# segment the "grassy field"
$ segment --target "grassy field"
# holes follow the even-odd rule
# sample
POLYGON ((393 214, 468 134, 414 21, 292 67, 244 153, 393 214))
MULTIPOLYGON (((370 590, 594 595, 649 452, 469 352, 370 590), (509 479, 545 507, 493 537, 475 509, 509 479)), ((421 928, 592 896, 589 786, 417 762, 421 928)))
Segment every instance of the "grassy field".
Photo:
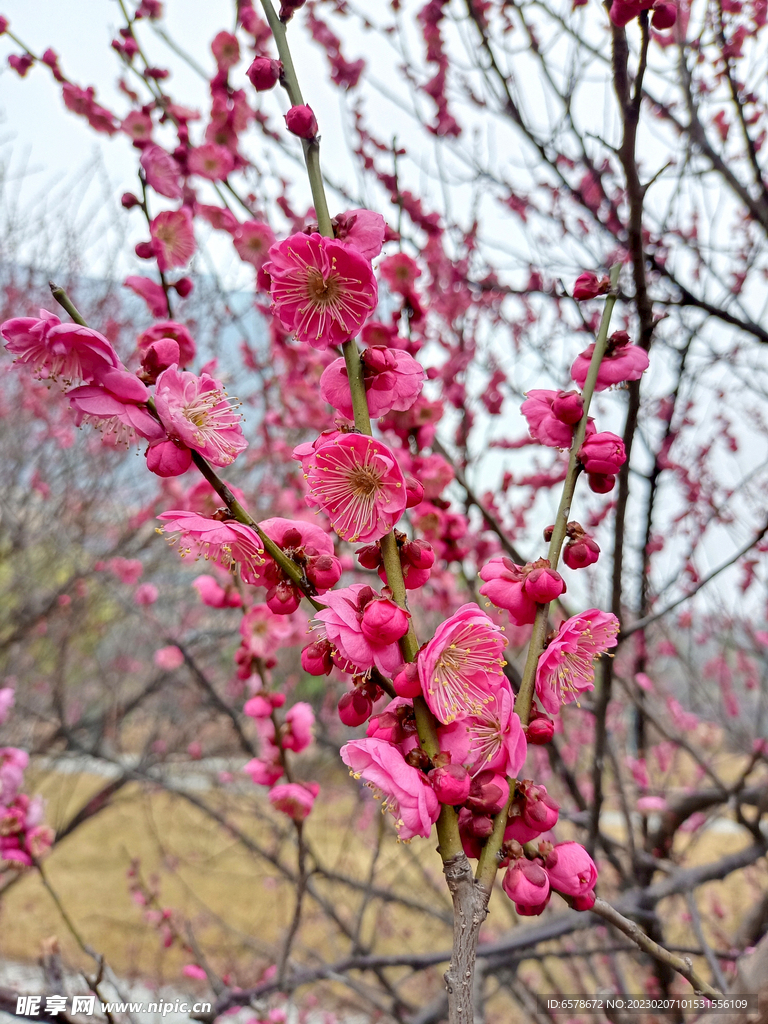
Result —
MULTIPOLYGON (((180 796, 131 784, 117 794, 112 805, 61 842, 44 862, 45 873, 81 939, 103 955, 119 976, 147 978, 157 983, 179 982, 183 965, 195 959, 175 941, 165 949, 158 928, 146 919, 147 909, 132 898, 128 871, 137 860, 143 881, 158 892, 156 907, 170 909, 173 928, 184 937, 191 931, 216 972, 243 986, 255 983, 279 950, 294 909, 293 886, 269 860, 274 857, 295 868, 295 852, 291 833, 253 789, 242 796, 216 788, 196 794, 264 850, 265 856, 256 854, 207 815, 180 796)), ((439 859, 431 842, 395 843, 389 821, 382 824, 377 808, 336 777, 324 781, 324 794, 307 823, 307 837, 323 867, 341 876, 366 881, 374 858, 376 884, 433 907, 449 910, 439 859)), ((317 894, 329 902, 342 925, 377 953, 447 949, 451 930, 442 920, 376 899, 363 904, 360 891, 314 876, 317 894)), ((52 897, 34 872, 27 872, 0 897, 0 956, 15 960, 36 960, 45 941, 56 935, 67 963, 91 971, 93 963, 79 948, 52 897)), ((764 861, 723 882, 701 887, 698 904, 707 918, 713 893, 717 896, 715 924, 708 937, 716 948, 726 947, 745 910, 768 885, 768 872, 764 861)), ((311 966, 318 954, 326 961, 347 956, 352 941, 310 897, 294 949, 295 960, 311 966)), ((36 777, 28 776, 47 800, 49 821, 59 827, 105 783, 95 776, 54 774, 36 777)), ((749 844, 747 832, 725 833, 709 830, 695 838, 680 835, 676 852, 687 865, 708 862, 749 844)), ((695 944, 683 899, 675 897, 663 905, 669 942, 695 944)), ((495 898, 482 938, 493 939, 518 923, 510 902, 502 896, 495 898)), ((547 990, 547 969, 567 978, 572 966, 550 959, 543 970, 535 960, 522 965, 519 973, 535 991, 547 990)), ((438 970, 405 984, 401 993, 421 1002, 440 989, 438 970)), ((500 1021, 511 1021, 509 995, 502 991, 493 1002, 500 1021)), ((723 776, 735 775, 739 761, 721 762, 723 776)), ((323 987, 320 998, 333 1001, 332 986, 323 987)), ((578 937, 582 950, 593 940, 578 937)), ((564 825, 560 838, 570 838, 564 825)), ((555 897, 552 912, 561 910, 555 897)), ((611 980, 595 977, 595 985, 611 980)))

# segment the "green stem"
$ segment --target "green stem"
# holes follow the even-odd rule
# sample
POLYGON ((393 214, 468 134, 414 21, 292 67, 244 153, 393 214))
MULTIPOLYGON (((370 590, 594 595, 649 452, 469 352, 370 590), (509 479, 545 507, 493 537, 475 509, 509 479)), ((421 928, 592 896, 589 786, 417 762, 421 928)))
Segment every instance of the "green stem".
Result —
MULTIPOLYGON (((350 339, 342 345, 351 395, 355 426, 360 433, 371 436, 372 432, 361 360, 356 340, 350 339)), ((270 0, 261 0, 261 4, 274 37, 283 67, 282 82, 292 105, 303 105, 303 99, 287 39, 286 28, 279 18, 270 0)), ((319 156, 319 139, 303 142, 306 165, 320 233, 332 238, 334 233, 326 199, 319 156)), ((387 582, 396 603, 403 608, 408 608, 401 562, 394 531, 390 531, 380 542, 387 582)), ((458 818, 453 808, 447 806, 442 809, 437 825, 440 854, 444 861, 463 853, 458 827, 458 818)), ((436 720, 422 696, 413 700, 420 745, 431 758, 439 752, 436 720)), ((404 660, 411 663, 416 659, 419 644, 411 624, 408 633, 401 639, 400 644, 404 660)))
MULTIPOLYGON (((582 395, 584 409, 582 417, 576 428, 570 450, 569 463, 548 552, 548 558, 552 568, 556 570, 564 541, 577 479, 581 469, 578 454, 585 438, 591 403, 601 362, 605 354, 612 313, 616 302, 620 264, 615 264, 610 271, 611 290, 606 299, 604 310, 582 395)), ((543 650, 548 627, 549 605, 538 605, 520 689, 515 702, 515 711, 519 716, 522 724, 527 726, 535 687, 535 676, 539 658, 543 650)))
MULTIPOLYGON (((253 529, 259 537, 265 550, 276 562, 286 576, 299 587, 317 611, 324 607, 314 599, 313 589, 302 573, 298 565, 285 555, 281 548, 267 535, 239 502, 226 484, 200 454, 193 450, 191 459, 204 477, 222 499, 235 520, 253 529)), ((53 297, 67 312, 75 322, 87 328, 87 323, 61 287, 49 283, 53 297)), ((152 414, 157 416, 154 399, 150 398, 146 405, 152 414)))
MULTIPOLYGON (((261 0, 261 5, 275 40, 283 69, 281 81, 293 106, 304 105, 304 102, 287 40, 286 26, 282 23, 270 0, 261 0)), ((323 183, 319 152, 319 138, 302 141, 306 165, 320 233, 328 237, 334 236, 323 183)))
MULTIPOLYGON (((616 264, 610 270, 611 290, 607 297, 602 318, 582 395, 584 409, 582 417, 575 430, 569 456, 569 463, 548 553, 551 567, 556 570, 564 540, 577 478, 581 469, 578 454, 585 437, 590 407, 601 362, 606 352, 611 317, 616 302, 620 265, 616 264)), ((524 727, 528 724, 535 687, 535 680, 539 657, 544 649, 549 619, 549 604, 538 605, 520 688, 513 707, 524 727)), ((509 798, 503 810, 495 817, 493 830, 482 850, 476 873, 476 880, 487 892, 491 891, 498 866, 498 857, 507 823, 509 809, 514 797, 515 782, 511 780, 509 798)))

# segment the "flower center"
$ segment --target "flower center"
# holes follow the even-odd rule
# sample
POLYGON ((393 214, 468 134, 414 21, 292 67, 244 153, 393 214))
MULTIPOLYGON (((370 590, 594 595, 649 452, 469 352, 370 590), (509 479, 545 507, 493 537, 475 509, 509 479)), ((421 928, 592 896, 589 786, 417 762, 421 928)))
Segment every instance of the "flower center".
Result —
POLYGON ((358 466, 351 470, 349 474, 349 484, 354 491, 358 496, 367 498, 373 496, 380 489, 381 481, 381 474, 368 466, 358 466))
POLYGON ((312 303, 325 307, 333 305, 337 300, 340 293, 340 286, 338 277, 334 275, 327 278, 317 268, 308 268, 306 285, 308 297, 312 303))

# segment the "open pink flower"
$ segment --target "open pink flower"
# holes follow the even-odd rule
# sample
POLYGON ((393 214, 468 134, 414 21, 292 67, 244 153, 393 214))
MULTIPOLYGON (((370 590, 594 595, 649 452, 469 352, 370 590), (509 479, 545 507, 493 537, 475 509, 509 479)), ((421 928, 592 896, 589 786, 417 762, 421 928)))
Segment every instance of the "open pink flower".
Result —
POLYGON ((418 661, 421 684, 428 705, 439 721, 444 724, 478 714, 493 697, 504 662, 501 653, 507 642, 500 628, 475 604, 465 604, 439 626, 434 636, 420 653, 418 661))
MULTIPOLYGON (((627 333, 623 331, 613 333, 609 341, 606 353, 600 364, 595 389, 599 391, 624 381, 638 380, 649 366, 648 353, 638 346, 631 344, 627 333)), ((594 343, 578 355, 571 368, 571 376, 580 387, 584 387, 594 349, 594 343)))
POLYGON ((101 375, 101 382, 97 384, 83 385, 68 392, 67 397, 76 414, 75 421, 78 426, 88 422, 101 431, 105 442, 113 445, 130 444, 138 437, 151 440, 165 437, 165 431, 162 426, 149 412, 146 405, 149 395, 148 390, 136 376, 124 370, 115 369, 101 375))
POLYGON ((616 637, 619 631, 619 622, 615 615, 595 609, 590 609, 581 614, 571 617, 561 624, 556 637, 539 657, 536 678, 536 693, 545 710, 552 714, 558 714, 561 705, 569 703, 578 697, 580 693, 594 688, 594 658, 617 644, 616 637))
POLYGON ((118 357, 111 343, 95 330, 75 324, 62 324, 57 316, 41 308, 39 318, 18 318, 5 321, 0 328, 0 333, 5 340, 7 349, 15 356, 17 362, 29 365, 34 372, 43 378, 55 380, 61 377, 66 383, 81 382, 87 383, 99 379, 102 374, 121 366, 118 357))
POLYGON ((497 556, 484 565, 479 574, 485 582, 479 591, 496 606, 508 610, 511 620, 518 626, 534 623, 537 603, 549 603, 565 591, 565 585, 560 574, 550 568, 548 560, 543 559, 521 566, 513 562, 506 556, 497 556))
POLYGON ((239 629, 242 639, 242 646, 250 658, 263 658, 272 657, 286 642, 293 632, 293 625, 285 617, 275 614, 265 605, 255 605, 243 615, 239 629))
POLYGON ((274 312, 286 330, 292 331, 297 339, 308 343, 321 350, 343 342, 357 334, 377 304, 377 284, 370 262, 351 246, 324 237, 317 233, 309 235, 298 233, 271 247, 269 251, 270 262, 264 266, 271 279, 271 294, 274 312))
POLYGON ((270 248, 275 242, 275 235, 269 225, 262 221, 250 220, 239 226, 233 240, 235 249, 242 260, 252 264, 258 271, 267 260, 270 248))
POLYGON ((171 199, 181 198, 182 190, 179 179, 180 175, 179 166, 172 156, 158 145, 150 145, 143 149, 140 159, 140 164, 144 171, 147 184, 159 194, 171 199))
POLYGON ((234 168, 234 157, 228 148, 213 142, 207 142, 202 145, 189 151, 187 159, 187 165, 190 173, 215 181, 225 180, 234 168))
POLYGON ((408 613, 400 610, 404 618, 394 640, 391 632, 384 633, 384 642, 378 641, 375 633, 365 627, 365 612, 369 604, 381 600, 369 586, 362 584, 354 584, 349 587, 328 592, 321 600, 326 607, 315 615, 316 619, 324 624, 327 639, 337 648, 341 655, 362 673, 374 667, 390 678, 401 666, 403 658, 396 640, 408 630, 408 613))
POLYGON ((333 528, 341 538, 353 543, 359 541, 366 543, 379 539, 389 532, 402 516, 407 502, 405 479, 394 454, 384 443, 362 434, 340 434, 318 448, 303 462, 312 501, 320 506, 330 518, 333 528))
POLYGON ((386 233, 386 222, 380 214, 366 209, 354 209, 338 215, 334 218, 333 223, 335 237, 338 241, 342 241, 359 251, 364 258, 370 261, 381 253, 386 233))
POLYGON ((207 518, 197 513, 179 510, 166 512, 157 517, 164 525, 161 530, 171 537, 170 544, 175 544, 181 556, 191 555, 196 559, 202 557, 232 571, 238 570, 245 582, 252 582, 254 576, 263 562, 263 549, 258 535, 249 527, 234 521, 221 521, 207 518))
POLYGON ((503 682, 490 696, 486 703, 472 715, 463 720, 470 738, 470 771, 474 775, 483 770, 488 769, 513 778, 517 776, 525 761, 527 750, 526 738, 518 715, 514 713, 512 696, 507 685, 503 682))
POLYGON ((152 245, 160 271, 165 271, 172 268, 185 266, 191 258, 196 248, 191 215, 186 206, 176 211, 163 211, 150 222, 150 232, 152 239, 152 245))
MULTIPOLYGON (((414 404, 421 393, 425 372, 421 364, 405 351, 376 345, 364 350, 361 356, 369 411, 372 417, 382 416, 391 411, 406 411, 414 404)), ((351 395, 345 360, 340 357, 325 368, 320 380, 321 397, 349 420, 354 419, 351 395)))
POLYGON ((308 783, 285 783, 272 786, 269 795, 269 800, 273 807, 298 822, 307 818, 311 811, 320 788, 317 783, 310 782, 308 783))
POLYGON ((29 762, 29 757, 27 753, 19 748, 9 747, 0 747, 0 806, 7 805, 13 800, 20 788, 23 780, 23 776, 29 762))
POLYGON ((391 290, 405 296, 410 296, 414 289, 416 280, 421 274, 421 270, 413 259, 405 253, 400 252, 386 258, 380 265, 379 269, 382 276, 388 284, 391 290))
POLYGON ((240 417, 235 411, 220 382, 204 373, 199 377, 188 371, 180 371, 173 365, 161 374, 157 381, 155 400, 158 413, 169 434, 199 452, 215 466, 228 466, 247 446, 240 424, 240 417))
POLYGON ((383 807, 393 815, 400 840, 408 840, 417 835, 427 838, 440 812, 440 803, 423 773, 407 764, 398 748, 384 740, 369 738, 350 742, 340 749, 341 758, 356 778, 362 777, 371 788, 381 793, 385 798, 383 807))
POLYGON ((521 411, 527 420, 531 436, 540 443, 546 446, 566 449, 571 446, 573 434, 573 419, 564 420, 556 414, 554 402, 562 392, 546 390, 532 390, 527 392, 526 399, 521 406, 521 411))

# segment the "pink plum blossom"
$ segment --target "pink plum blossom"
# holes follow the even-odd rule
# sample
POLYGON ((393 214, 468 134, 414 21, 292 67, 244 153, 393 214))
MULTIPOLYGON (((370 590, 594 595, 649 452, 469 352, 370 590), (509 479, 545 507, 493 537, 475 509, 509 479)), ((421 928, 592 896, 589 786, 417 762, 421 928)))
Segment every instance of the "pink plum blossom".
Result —
POLYGON ((15 699, 15 692, 13 688, 9 687, 0 688, 0 725, 2 725, 8 718, 15 699))
POLYGON ((156 666, 166 671, 171 671, 181 666, 184 662, 184 657, 183 653, 177 645, 170 645, 156 650, 153 656, 153 661, 156 666))
POLYGON ((196 249, 191 215, 187 207, 174 211, 163 211, 150 222, 150 232, 152 240, 152 246, 160 270, 165 271, 172 268, 184 266, 189 262, 196 249))
POLYGON ((285 116, 286 125, 289 131, 303 139, 309 140, 315 137, 318 131, 318 124, 311 107, 307 105, 296 105, 291 107, 285 116))
MULTIPOLYGON (((606 353, 600 363, 595 390, 600 391, 624 381, 632 381, 640 378, 649 365, 648 353, 638 346, 631 344, 625 331, 614 332, 609 341, 606 353)), ((594 349, 594 343, 577 357, 571 368, 571 376, 580 387, 584 387, 594 349)))
POLYGON ((342 241, 356 249, 366 260, 372 260, 381 253, 386 233, 386 223, 381 214, 365 209, 354 209, 338 215, 334 218, 333 223, 335 237, 338 241, 342 241))
POLYGON ((159 596, 158 588, 152 583, 143 583, 138 586, 134 593, 134 603, 140 606, 146 606, 154 604, 157 600, 159 596))
POLYGON ((471 782, 470 776, 466 768, 461 765, 449 763, 443 766, 432 769, 427 776, 441 804, 456 806, 464 803, 469 795, 471 782))
POLYGON ((139 335, 137 339, 138 354, 143 357, 153 343, 166 339, 172 339, 179 345, 179 359, 175 361, 182 367, 188 366, 194 361, 196 354, 196 346, 190 331, 182 324, 172 320, 164 320, 155 323, 139 335))
MULTIPOLYGON (((359 671, 364 672, 375 666, 386 676, 392 676, 401 666, 403 658, 396 641, 377 642, 373 632, 364 630, 364 615, 368 604, 379 599, 371 588, 362 584, 354 584, 346 588, 330 591, 321 598, 326 607, 315 615, 316 619, 324 624, 327 639, 339 650, 343 657, 353 664, 359 671)), ((401 635, 407 630, 407 621, 401 635)))
POLYGON ((387 741, 373 738, 352 741, 341 748, 340 756, 356 778, 362 777, 369 786, 385 796, 383 807, 393 815, 400 840, 408 840, 418 835, 427 838, 440 812, 440 803, 423 773, 407 764, 401 752, 387 741))
POLYGON ((205 373, 198 377, 192 372, 179 370, 174 365, 161 374, 157 381, 155 400, 158 413, 169 434, 190 448, 196 450, 216 466, 228 466, 247 446, 240 423, 240 417, 232 407, 233 400, 227 398, 222 383, 205 373))
POLYGON ((138 437, 150 440, 165 438, 165 432, 160 423, 148 411, 146 404, 150 394, 144 384, 134 375, 122 370, 110 370, 100 376, 100 383, 83 385, 68 392, 67 397, 74 412, 76 424, 90 423, 101 431, 105 442, 116 445, 130 444, 138 437))
MULTIPOLYGON (((338 582, 342 573, 341 561, 335 556, 333 541, 320 527, 313 523, 276 517, 261 522, 260 527, 304 573, 318 593, 323 593, 338 582)), ((267 587, 267 603, 271 610, 279 614, 289 614, 299 607, 302 592, 269 555, 265 553, 265 565, 253 580, 258 584, 267 587)))
POLYGON ((507 870, 502 881, 503 890, 515 904, 517 908, 532 911, 534 915, 543 912, 549 895, 550 881, 547 873, 539 862, 526 860, 524 857, 512 863, 507 870))
POLYGON ((521 626, 532 623, 535 618, 537 603, 547 604, 565 592, 565 584, 560 574, 551 568, 547 559, 541 559, 523 566, 518 565, 506 556, 497 556, 484 565, 479 574, 485 582, 479 592, 488 598, 492 604, 509 612, 510 618, 516 625, 521 626))
POLYGON ((283 775, 283 766, 276 760, 268 760, 261 758, 254 758, 245 764, 242 770, 251 777, 254 784, 258 785, 273 786, 276 781, 283 775))
POLYGON ((187 159, 187 165, 190 173, 214 181, 225 180, 234 169, 234 158, 231 152, 224 146, 211 142, 207 142, 202 145, 189 151, 187 159))
POLYGON ((591 475, 606 476, 615 475, 626 460, 626 454, 623 440, 612 432, 604 431, 587 437, 579 450, 578 456, 586 472, 591 475))
POLYGON ((263 562, 263 548, 258 535, 249 527, 235 521, 221 521, 207 518, 195 512, 179 510, 161 514, 158 519, 164 523, 162 530, 171 538, 170 543, 176 546, 182 558, 191 555, 196 559, 202 557, 226 569, 237 570, 246 582, 252 582, 254 576, 263 562))
POLYGON ((268 258, 269 251, 276 241, 274 233, 267 223, 260 221, 252 220, 239 225, 233 240, 234 247, 242 260, 251 264, 258 270, 263 267, 268 258))
MULTIPOLYGON (((406 411, 413 405, 421 393, 425 372, 423 368, 413 357, 403 350, 372 346, 363 351, 361 358, 370 415, 376 418, 393 411, 406 411)), ((339 357, 324 370, 320 380, 320 395, 341 414, 351 420, 354 416, 345 361, 339 357)))
POLYGON ((312 743, 315 718, 312 706, 305 702, 298 702, 291 707, 285 716, 285 722, 281 735, 280 742, 282 747, 298 753, 306 749, 312 743))
POLYGON ((120 363, 112 344, 95 330, 75 324, 62 324, 57 316, 41 308, 39 318, 18 318, 5 321, 0 328, 8 350, 18 362, 29 365, 39 377, 54 380, 61 378, 67 383, 98 381, 102 374, 120 367, 120 363))
POLYGON ((595 609, 590 609, 561 623, 556 638, 551 641, 540 657, 536 677, 536 693, 543 707, 551 714, 558 714, 561 705, 569 703, 578 697, 581 692, 594 689, 594 658, 616 645, 620 624, 615 615, 595 609))
POLYGON ((294 630, 291 622, 284 616, 275 614, 265 605, 255 605, 244 614, 241 620, 239 630, 242 640, 242 645, 252 658, 265 658, 273 656, 276 650, 285 645, 294 630))
POLYGON ((352 247, 314 233, 310 235, 298 233, 272 246, 265 269, 270 275, 273 310, 285 329, 293 332, 297 340, 306 342, 321 350, 346 341, 358 333, 377 303, 377 284, 370 262, 352 247))
POLYGON ((574 896, 582 896, 594 888, 598 875, 597 869, 592 859, 584 848, 576 842, 568 841, 556 845, 545 861, 545 868, 552 888, 567 895, 574 896))
POLYGON ((179 199, 182 195, 182 190, 179 179, 180 175, 179 166, 172 156, 159 146, 155 145, 150 145, 143 149, 140 159, 140 163, 144 171, 147 184, 159 194, 171 199, 179 199))
POLYGON ((531 436, 540 443, 546 446, 566 449, 570 447, 573 435, 573 420, 564 421, 555 414, 553 404, 559 393, 555 391, 543 390, 532 390, 527 393, 526 399, 521 406, 521 411, 527 420, 531 436))
POLYGON ((23 780, 23 776, 29 762, 29 755, 23 750, 12 747, 0 747, 0 806, 7 805, 13 800, 20 788, 23 780))
POLYGON ((507 685, 502 682, 477 712, 462 720, 468 731, 470 743, 470 770, 473 775, 484 769, 496 771, 513 778, 517 777, 525 761, 527 750, 526 738, 519 718, 513 709, 513 698, 507 685))
POLYGON ((298 822, 304 820, 310 813, 320 788, 318 783, 286 783, 273 786, 269 794, 269 800, 273 807, 298 822))
POLYGON ((370 542, 385 536, 400 519, 406 507, 407 496, 404 476, 393 451, 382 442, 361 434, 341 434, 314 451, 304 462, 311 500, 326 512, 334 529, 342 539, 352 542, 370 542))
POLYGON ((480 713, 484 705, 491 700, 504 664, 501 653, 507 642, 500 628, 474 603, 462 606, 439 626, 434 636, 420 653, 418 658, 419 674, 424 695, 430 708, 440 722, 444 724, 480 713))
POLYGON ((146 451, 147 466, 150 471, 161 477, 174 477, 183 474, 190 468, 192 461, 191 450, 181 442, 174 439, 152 441, 146 451))

